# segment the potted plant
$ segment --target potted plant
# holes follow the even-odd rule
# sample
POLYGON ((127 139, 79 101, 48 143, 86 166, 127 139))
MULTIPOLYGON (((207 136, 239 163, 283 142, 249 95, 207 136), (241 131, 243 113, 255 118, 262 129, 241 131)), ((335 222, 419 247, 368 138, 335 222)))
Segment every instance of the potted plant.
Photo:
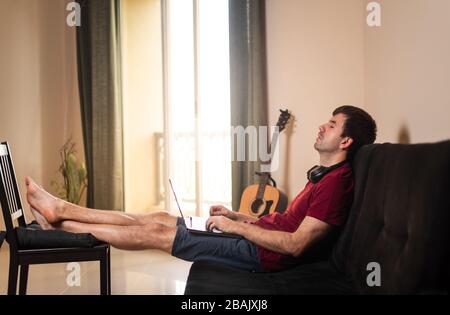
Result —
POLYGON ((56 190, 59 197, 71 203, 78 205, 87 186, 87 174, 86 167, 84 162, 78 162, 76 156, 75 144, 70 138, 62 147, 60 150, 60 161, 61 161, 58 172, 63 176, 63 184, 61 185, 54 181, 52 183, 56 190))

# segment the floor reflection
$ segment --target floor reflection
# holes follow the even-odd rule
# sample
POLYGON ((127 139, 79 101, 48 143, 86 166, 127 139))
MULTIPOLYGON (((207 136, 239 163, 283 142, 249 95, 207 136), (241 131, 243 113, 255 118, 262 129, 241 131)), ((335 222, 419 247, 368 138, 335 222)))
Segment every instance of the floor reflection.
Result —
MULTIPOLYGON (((186 281, 191 263, 180 260, 158 250, 136 251, 125 251, 113 249, 111 257, 112 261, 111 269, 112 279, 112 294, 119 295, 180 295, 184 293, 186 281)), ((58 264, 36 265, 30 266, 28 286, 28 294, 55 295, 94 295, 99 294, 99 262, 84 262, 79 265, 80 281, 71 287, 67 283, 74 284, 72 275, 73 269, 66 270, 67 264, 58 264)), ((0 294, 6 294, 9 262, 9 249, 5 243, 0 252, 0 294)))

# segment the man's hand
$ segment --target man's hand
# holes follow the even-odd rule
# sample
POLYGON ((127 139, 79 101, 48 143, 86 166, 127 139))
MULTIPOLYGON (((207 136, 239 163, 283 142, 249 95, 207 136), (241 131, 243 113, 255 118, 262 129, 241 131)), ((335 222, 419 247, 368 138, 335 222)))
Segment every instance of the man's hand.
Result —
POLYGON ((232 211, 221 205, 210 206, 210 216, 223 216, 232 220, 235 220, 235 213, 232 211))
POLYGON ((223 232, 232 233, 236 232, 234 228, 238 223, 229 219, 224 216, 210 216, 206 222, 206 229, 209 230, 217 229, 223 232))

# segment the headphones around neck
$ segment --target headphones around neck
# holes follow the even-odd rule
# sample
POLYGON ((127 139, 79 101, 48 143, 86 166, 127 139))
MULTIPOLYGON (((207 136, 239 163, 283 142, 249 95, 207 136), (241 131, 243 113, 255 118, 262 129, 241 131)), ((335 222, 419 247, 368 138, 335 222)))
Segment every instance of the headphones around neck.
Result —
POLYGON ((329 167, 321 166, 317 166, 317 165, 308 170, 307 175, 308 180, 314 184, 318 183, 324 176, 333 170, 338 168, 347 162, 346 160, 343 161, 337 164, 333 165, 329 167))

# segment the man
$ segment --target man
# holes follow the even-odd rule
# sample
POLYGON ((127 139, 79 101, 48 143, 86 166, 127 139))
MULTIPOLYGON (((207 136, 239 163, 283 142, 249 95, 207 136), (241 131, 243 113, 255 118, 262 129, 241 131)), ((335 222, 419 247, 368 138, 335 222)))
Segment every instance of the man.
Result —
POLYGON ((321 167, 310 171, 308 175, 309 181, 283 214, 275 213, 256 219, 229 210, 222 206, 213 206, 210 210, 211 215, 207 221, 207 228, 242 235, 242 239, 197 235, 190 233, 181 219, 165 212, 161 212, 144 215, 134 215, 121 212, 89 209, 70 204, 49 194, 34 183, 30 178, 26 178, 28 201, 37 220, 45 229, 58 229, 78 233, 91 233, 98 239, 106 242, 117 248, 126 250, 161 249, 179 258, 190 261, 206 260, 219 262, 250 271, 282 270, 292 266, 309 251, 319 247, 335 231, 344 224, 353 198, 354 181, 349 161, 362 145, 373 143, 376 137, 376 124, 370 115, 361 109, 351 106, 343 106, 336 109, 328 122, 320 126, 314 147, 319 153, 321 167))

